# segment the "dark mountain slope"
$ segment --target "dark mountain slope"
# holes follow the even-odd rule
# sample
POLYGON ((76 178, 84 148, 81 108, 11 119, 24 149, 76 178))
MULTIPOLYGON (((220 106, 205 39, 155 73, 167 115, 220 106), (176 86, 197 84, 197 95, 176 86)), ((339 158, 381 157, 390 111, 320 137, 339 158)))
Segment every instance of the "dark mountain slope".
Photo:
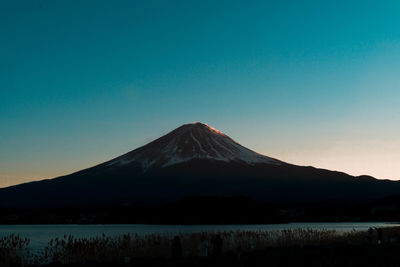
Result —
POLYGON ((400 183, 392 181, 384 181, 365 176, 355 177, 339 172, 293 165, 259 154, 240 145, 224 134, 205 124, 196 123, 181 126, 168 134, 146 145, 107 162, 63 177, 0 189, 0 208, 89 207, 136 207, 155 206, 175 202, 186 196, 245 196, 257 201, 289 205, 322 205, 332 203, 343 203, 354 205, 400 193, 400 183))

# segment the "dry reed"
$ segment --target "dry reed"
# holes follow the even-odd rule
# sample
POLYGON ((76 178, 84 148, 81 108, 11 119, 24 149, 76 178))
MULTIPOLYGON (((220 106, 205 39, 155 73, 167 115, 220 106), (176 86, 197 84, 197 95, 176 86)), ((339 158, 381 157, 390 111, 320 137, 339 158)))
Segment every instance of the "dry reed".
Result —
MULTIPOLYGON (((24 239, 14 235, 0 238, 0 266, 52 263, 61 263, 68 264, 94 262, 118 262, 134 258, 161 257, 168 258, 171 254, 171 236, 156 234, 141 236, 137 234, 126 234, 114 237, 103 235, 98 237, 88 238, 76 238, 70 235, 57 238, 51 240, 40 255, 32 255, 29 251, 29 239, 24 239)), ((339 244, 364 245, 370 244, 375 240, 368 239, 365 232, 360 231, 340 232, 331 230, 293 229, 295 230, 264 231, 227 231, 215 233, 204 233, 209 242, 214 234, 219 234, 223 240, 223 252, 235 251, 240 247, 242 252, 248 252, 270 248, 294 247, 335 245, 339 244)), ((196 257, 198 253, 198 247, 202 233, 179 233, 183 250, 183 257, 196 257)), ((383 230, 386 242, 398 242, 400 238, 400 228, 387 228, 383 230)))

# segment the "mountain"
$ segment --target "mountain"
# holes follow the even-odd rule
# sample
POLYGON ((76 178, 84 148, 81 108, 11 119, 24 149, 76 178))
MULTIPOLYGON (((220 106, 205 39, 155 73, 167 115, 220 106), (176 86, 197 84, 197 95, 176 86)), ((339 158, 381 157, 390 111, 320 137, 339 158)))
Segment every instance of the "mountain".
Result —
POLYGON ((161 168, 200 159, 213 161, 217 161, 241 163, 250 165, 261 164, 281 164, 281 162, 250 150, 242 146, 220 131, 206 124, 200 123, 193 123, 184 125, 174 130, 168 134, 140 148, 139 148, 106 163, 106 166, 115 167, 132 164, 139 164, 144 172, 151 168, 161 168))
POLYGON ((300 205, 326 205, 334 203, 343 203, 347 205, 366 202, 398 194, 400 190, 400 182, 380 180, 367 176, 354 177, 344 173, 310 167, 298 166, 259 154, 239 144, 223 133, 204 123, 193 123, 181 126, 158 139, 123 155, 93 167, 68 175, 52 179, 28 183, 0 189, 0 208, 51 208, 68 207, 72 208, 93 207, 141 207, 158 206, 170 203, 175 203, 186 197, 227 197, 242 196, 259 202, 293 206, 300 205))

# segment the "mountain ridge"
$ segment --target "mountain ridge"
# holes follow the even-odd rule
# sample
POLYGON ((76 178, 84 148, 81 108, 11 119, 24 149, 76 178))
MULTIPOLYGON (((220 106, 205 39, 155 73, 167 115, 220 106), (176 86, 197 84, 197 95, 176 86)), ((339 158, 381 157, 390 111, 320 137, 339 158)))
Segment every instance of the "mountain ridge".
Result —
POLYGON ((132 206, 161 205, 178 201, 186 196, 219 196, 223 197, 242 196, 262 202, 290 205, 321 205, 325 203, 344 203, 348 202, 359 203, 399 194, 400 190, 400 183, 393 181, 386 181, 366 176, 355 177, 341 172, 290 164, 257 153, 244 147, 223 133, 205 124, 204 123, 186 124, 147 144, 101 164, 66 175, 51 179, 18 185, 0 189, 0 208, 48 207, 113 206, 132 206))

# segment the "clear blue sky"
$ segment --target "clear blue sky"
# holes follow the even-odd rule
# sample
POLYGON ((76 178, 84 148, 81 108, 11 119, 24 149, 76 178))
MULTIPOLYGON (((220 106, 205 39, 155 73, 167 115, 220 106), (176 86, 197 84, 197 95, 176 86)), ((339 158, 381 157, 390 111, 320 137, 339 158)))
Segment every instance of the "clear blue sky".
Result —
POLYGON ((0 2, 0 187, 26 181, 53 177, 91 166, 131 150, 187 122, 202 121, 224 132, 242 144, 261 153, 293 163, 345 171, 355 175, 368 174, 381 178, 400 179, 400 1, 137 1, 72 1, 18 0, 0 2))

